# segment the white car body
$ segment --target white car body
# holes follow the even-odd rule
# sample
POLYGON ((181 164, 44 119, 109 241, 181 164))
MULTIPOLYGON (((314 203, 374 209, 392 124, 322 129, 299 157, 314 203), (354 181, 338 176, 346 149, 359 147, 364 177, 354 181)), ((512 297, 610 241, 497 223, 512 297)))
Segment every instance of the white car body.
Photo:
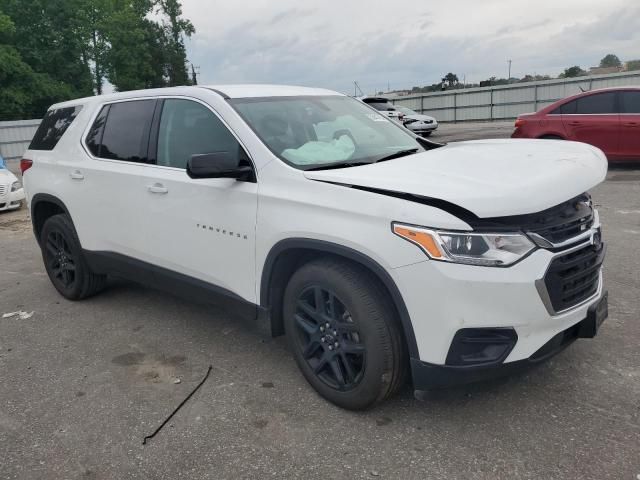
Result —
POLYGON ((23 188, 17 177, 12 172, 5 168, 0 168, 0 212, 3 211, 18 209, 21 205, 25 198, 25 193, 23 188))
POLYGON ((97 96, 56 105, 52 109, 82 105, 82 109, 53 151, 29 150, 24 156, 34 162, 23 177, 37 232, 40 202, 59 202, 72 219, 84 252, 132 259, 219 287, 247 304, 270 308, 267 284, 274 259, 285 249, 310 245, 367 262, 390 291, 402 319, 416 388, 449 383, 445 380, 423 381, 428 372, 441 366, 445 376, 457 374, 456 367, 447 367, 447 356, 456 332, 469 328, 511 329, 517 333, 517 341, 500 365, 532 360, 532 356, 558 335, 585 320, 589 309, 604 295, 600 272, 595 294, 565 310, 556 313, 542 283, 553 259, 599 241, 599 219, 594 209, 592 224, 565 248, 538 247, 512 266, 500 268, 431 260, 419 247, 392 233, 393 222, 447 231, 470 232, 476 228, 457 212, 471 212, 477 220, 530 215, 541 212, 581 195, 604 180, 608 164, 602 152, 586 144, 540 140, 497 140, 462 142, 382 163, 340 169, 301 171, 280 160, 245 122, 229 100, 256 97, 341 96, 333 91, 298 87, 248 86, 180 87, 97 96), (244 182, 229 178, 191 179, 182 169, 93 157, 84 140, 103 104, 146 98, 189 98, 216 113, 248 153, 255 168, 256 182, 244 182))
POLYGON ((404 126, 416 134, 425 136, 429 135, 438 128, 438 121, 433 117, 418 113, 406 107, 395 105, 397 110, 404 114, 403 122, 404 126))

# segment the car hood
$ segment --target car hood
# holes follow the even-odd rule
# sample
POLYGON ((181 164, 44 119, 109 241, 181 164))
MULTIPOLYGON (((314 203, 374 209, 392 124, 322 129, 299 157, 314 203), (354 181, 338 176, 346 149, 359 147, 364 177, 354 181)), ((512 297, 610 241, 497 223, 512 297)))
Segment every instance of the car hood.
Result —
POLYGON ((5 183, 11 183, 17 181, 16 177, 13 173, 6 169, 2 168, 0 168, 0 182, 5 183))
POLYGON ((433 150, 375 164, 331 170, 307 171, 303 173, 309 179, 344 185, 370 188, 381 192, 398 192, 441 200, 452 203, 469 211, 481 218, 526 214, 538 212, 557 205, 590 189, 604 180, 607 170, 607 159, 600 150, 586 144, 551 140, 481 140, 453 143, 433 150))

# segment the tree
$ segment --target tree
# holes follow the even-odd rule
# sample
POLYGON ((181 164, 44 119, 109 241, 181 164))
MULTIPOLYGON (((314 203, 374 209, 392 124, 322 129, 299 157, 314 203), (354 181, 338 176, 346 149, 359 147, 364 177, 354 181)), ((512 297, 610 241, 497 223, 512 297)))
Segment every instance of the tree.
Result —
POLYGON ((4 104, 0 114, 24 118, 41 116, 50 104, 59 101, 102 93, 104 81, 109 80, 118 91, 155 87, 190 84, 184 40, 196 31, 190 21, 183 18, 180 0, 0 0, 0 10, 2 14, 2 56, 0 60, 0 95, 4 104), (13 80, 22 77, 22 83, 13 80))
POLYGON ((459 80, 456 74, 449 72, 442 79, 443 84, 445 84, 449 86, 449 88, 451 88, 455 86, 455 85, 459 83, 459 80))
POLYGON ((608 54, 600 60, 600 67, 603 68, 618 67, 618 68, 622 66, 622 64, 619 58, 614 54, 608 54))
POLYGON ((581 67, 577 66, 571 66, 573 67, 566 68, 563 73, 559 74, 559 78, 570 78, 582 76, 586 75, 587 71, 586 73, 581 67))
POLYGON ((15 26, 15 36, 12 43, 24 62, 28 64, 34 72, 47 74, 51 79, 69 85, 72 96, 80 97, 92 94, 92 79, 88 61, 83 56, 85 38, 80 32, 77 12, 83 0, 0 0, 0 10, 10 17, 15 26))
POLYGON ((533 75, 527 74, 517 81, 520 83, 523 82, 529 82, 545 80, 549 80, 551 76, 545 75, 533 75))
POLYGON ((629 71, 640 70, 640 59, 636 60, 631 60, 626 63, 626 69, 629 71))
POLYGON ((70 91, 69 87, 52 79, 48 75, 35 73, 31 67, 23 60, 20 54, 13 44, 16 40, 16 29, 11 19, 0 10, 0 121, 29 118, 40 118, 49 105, 63 99, 68 98, 70 91))
POLYGON ((186 64, 187 62, 185 45, 184 44, 184 37, 189 37, 195 33, 195 29, 190 21, 181 17, 182 13, 182 8, 179 0, 158 0, 159 9, 168 19, 168 23, 164 24, 167 37, 167 52, 168 82, 169 86, 184 85, 188 85, 190 82, 186 64))

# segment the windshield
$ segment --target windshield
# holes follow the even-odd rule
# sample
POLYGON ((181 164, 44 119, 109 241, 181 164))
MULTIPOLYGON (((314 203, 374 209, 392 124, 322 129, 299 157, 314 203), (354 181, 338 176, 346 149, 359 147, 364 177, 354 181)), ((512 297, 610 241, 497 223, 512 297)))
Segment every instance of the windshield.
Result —
POLYGON ((406 115, 413 115, 417 114, 416 112, 406 107, 404 107, 398 106, 397 109, 401 112, 406 115))
POLYGON ((316 97, 276 97, 239 99, 231 100, 232 105, 271 151, 285 162, 297 168, 304 169, 342 164, 356 164, 373 162, 383 157, 407 150, 423 150, 413 137, 391 121, 359 101, 349 97, 337 96, 320 96, 316 97))

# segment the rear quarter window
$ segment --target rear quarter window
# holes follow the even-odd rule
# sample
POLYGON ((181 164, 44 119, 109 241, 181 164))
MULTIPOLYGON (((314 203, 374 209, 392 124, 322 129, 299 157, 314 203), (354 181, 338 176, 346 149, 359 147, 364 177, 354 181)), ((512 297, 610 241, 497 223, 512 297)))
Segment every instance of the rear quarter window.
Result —
POLYGON ((34 136, 30 144, 29 149, 34 150, 53 150, 65 132, 75 119, 83 107, 79 105, 64 108, 54 109, 47 111, 34 136))

